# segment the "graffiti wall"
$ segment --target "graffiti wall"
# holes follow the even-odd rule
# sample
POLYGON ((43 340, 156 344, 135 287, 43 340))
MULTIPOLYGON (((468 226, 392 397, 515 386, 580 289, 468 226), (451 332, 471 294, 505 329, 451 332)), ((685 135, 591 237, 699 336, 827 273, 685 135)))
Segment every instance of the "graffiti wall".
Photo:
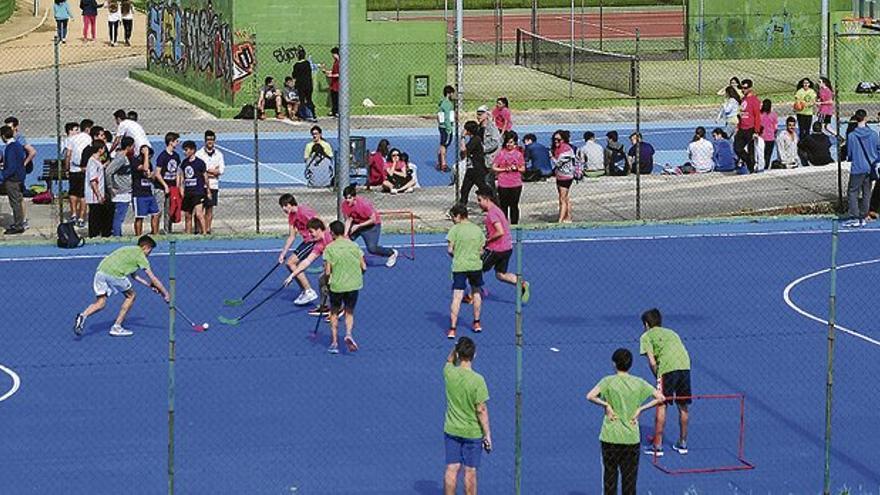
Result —
POLYGON ((182 4, 174 0, 149 3, 147 32, 148 40, 148 67, 150 71, 177 81, 193 89, 231 105, 235 103, 235 95, 241 90, 243 82, 253 74, 255 57, 253 44, 249 33, 233 30, 231 11, 224 12, 215 6, 211 0, 182 4))

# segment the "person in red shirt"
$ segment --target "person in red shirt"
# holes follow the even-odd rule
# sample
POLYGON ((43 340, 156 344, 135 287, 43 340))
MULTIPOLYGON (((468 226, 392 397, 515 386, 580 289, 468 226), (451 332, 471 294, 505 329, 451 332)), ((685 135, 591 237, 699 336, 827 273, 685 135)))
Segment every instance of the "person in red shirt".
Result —
POLYGON ((331 54, 333 58, 333 64, 331 70, 324 70, 326 76, 329 84, 329 91, 331 99, 331 108, 330 117, 338 117, 339 105, 339 47, 335 47, 331 49, 331 54))
MULTIPOLYGON (((486 229, 486 242, 483 254, 483 273, 494 269, 497 280, 514 286, 518 283, 516 274, 508 272, 508 267, 513 251, 513 245, 509 222, 502 211, 494 202, 492 191, 487 189, 482 189, 477 192, 478 204, 484 214, 484 221, 486 229)), ((529 283, 523 280, 521 288, 523 305, 530 300, 530 288, 529 283)))
POLYGON ((354 242, 358 237, 363 237, 368 252, 374 255, 387 258, 385 263, 388 268, 395 266, 398 256, 398 251, 380 245, 379 241, 381 234, 381 218, 379 213, 369 201, 361 197, 357 197, 356 187, 352 184, 346 187, 343 192, 344 201, 341 206, 342 213, 345 218, 345 235, 354 242))
MULTIPOLYGON (((311 253, 320 239, 314 238, 308 227, 308 222, 312 219, 317 217, 315 210, 305 205, 298 204, 293 194, 282 194, 279 199, 279 204, 284 213, 288 216, 289 235, 278 257, 278 264, 284 264, 288 252, 299 234, 302 239, 301 243, 294 249, 293 253, 286 261, 286 265, 292 276, 299 284, 302 291, 294 301, 295 305, 305 305, 318 299, 318 295, 312 288, 304 272, 308 265, 305 261, 311 253)), ((289 280, 285 285, 289 284, 289 280)))
POLYGON ((749 78, 741 81, 741 88, 744 94, 741 105, 740 119, 734 139, 734 150, 741 162, 747 166, 749 172, 754 172, 755 166, 755 142, 760 135, 762 124, 760 111, 762 104, 755 93, 752 82, 749 78))

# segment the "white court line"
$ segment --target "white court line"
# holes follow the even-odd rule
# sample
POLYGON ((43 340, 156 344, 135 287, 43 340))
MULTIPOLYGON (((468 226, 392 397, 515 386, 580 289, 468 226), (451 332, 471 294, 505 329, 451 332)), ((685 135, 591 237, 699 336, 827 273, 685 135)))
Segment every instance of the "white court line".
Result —
MULTIPOLYGON (((831 268, 827 268, 803 276, 791 282, 783 291, 783 298, 786 304, 793 310, 799 314, 807 318, 825 325, 829 325, 828 321, 807 312, 792 302, 790 295, 791 291, 799 284, 810 279, 830 272, 831 268)), ((880 346, 880 341, 835 323, 835 329, 852 336, 860 339, 877 346, 880 346)), ((871 264, 880 263, 880 258, 875 259, 845 264, 837 267, 838 270, 855 267, 863 266, 871 264)))
POLYGON ((17 392, 20 387, 20 377, 12 370, 0 364, 0 371, 4 372, 9 375, 13 382, 11 389, 4 394, 5 395, 0 396, 0 402, 4 401, 9 398, 17 392))
MULTIPOLYGON (((297 183, 305 185, 306 182, 279 169, 265 163, 261 163, 260 165, 281 175, 297 183)), ((254 159, 250 157, 220 145, 214 145, 219 149, 223 151, 233 155, 247 160, 251 163, 255 163, 254 159)))

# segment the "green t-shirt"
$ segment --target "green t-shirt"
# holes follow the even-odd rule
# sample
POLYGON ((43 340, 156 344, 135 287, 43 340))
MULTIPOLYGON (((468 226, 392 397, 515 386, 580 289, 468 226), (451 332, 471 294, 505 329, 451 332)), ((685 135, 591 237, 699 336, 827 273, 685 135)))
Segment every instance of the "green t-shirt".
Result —
POLYGON ((646 381, 641 378, 627 374, 615 374, 603 378, 598 384, 601 398, 610 404, 618 419, 611 421, 605 415, 599 437, 602 442, 629 445, 640 443, 640 435, 638 421, 634 425, 630 420, 635 412, 653 393, 655 389, 646 381))
POLYGON ((661 327, 654 327, 643 333, 640 338, 640 354, 644 355, 651 351, 657 363, 658 370, 657 373, 660 378, 668 372, 680 370, 690 370, 691 365, 689 355, 678 334, 669 329, 661 327))
POLYGON ((127 246, 116 250, 102 260, 98 267, 98 271, 110 276, 120 278, 128 276, 140 269, 150 269, 150 265, 144 252, 139 246, 127 246))
POLYGON ((454 107, 452 102, 448 98, 444 97, 438 102, 438 127, 446 129, 450 134, 453 130, 454 120, 454 107))
POLYGON ((814 106, 817 99, 817 94, 812 88, 806 90, 800 87, 795 94, 795 101, 800 101, 805 104, 804 108, 796 113, 800 115, 812 115, 814 106))
POLYGON ((472 370, 456 366, 451 363, 447 363, 444 368, 444 376, 447 404, 447 408, 445 416, 444 432, 450 435, 471 439, 483 438, 483 433, 476 412, 476 405, 488 401, 489 397, 487 386, 483 377, 472 370))
POLYGON ((482 270, 482 249, 485 243, 486 238, 482 228, 471 222, 466 220, 453 226, 448 233, 447 240, 453 242, 453 251, 452 272, 466 272, 482 270))
POLYGON ((330 290, 335 293, 339 293, 360 290, 363 286, 363 272, 361 268, 361 261, 363 257, 363 253, 358 245, 351 240, 340 237, 327 245, 323 253, 324 260, 331 265, 331 271, 329 285, 330 290))

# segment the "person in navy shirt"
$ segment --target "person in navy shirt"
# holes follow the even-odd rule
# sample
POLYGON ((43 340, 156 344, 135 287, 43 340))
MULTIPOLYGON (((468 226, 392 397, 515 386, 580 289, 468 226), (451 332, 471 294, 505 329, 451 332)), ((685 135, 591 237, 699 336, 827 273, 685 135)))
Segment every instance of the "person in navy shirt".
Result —
POLYGON ((204 205, 211 193, 206 187, 208 179, 207 168, 205 162, 196 156, 196 143, 189 140, 183 143, 183 150, 186 157, 181 165, 181 172, 178 176, 178 187, 182 187, 184 192, 182 208, 185 218, 185 233, 193 234, 192 220, 194 215, 200 232, 206 232, 204 213, 204 205))
POLYGON ((524 154, 528 169, 525 175, 540 178, 552 176, 553 172, 549 149, 538 141, 535 135, 530 133, 523 136, 523 144, 525 145, 524 154))
MULTIPOLYGON (((26 176, 29 166, 32 170, 37 153, 37 150, 33 145, 29 144, 24 134, 21 130, 20 122, 15 116, 11 116, 4 119, 4 124, 10 126, 13 130, 15 140, 24 147, 25 155, 24 164, 26 176)), ((22 201, 22 212, 24 220, 22 225, 25 230, 28 228, 27 209, 27 203, 22 201)), ((25 181, 22 181, 22 191, 24 191, 24 185, 25 181)))
POLYGON ((170 132, 165 135, 165 149, 157 155, 154 186, 158 191, 162 201, 156 200, 162 210, 164 218, 163 224, 166 233, 171 233, 172 229, 172 217, 170 213, 170 199, 172 195, 172 189, 177 190, 175 194, 179 194, 179 189, 177 189, 177 179, 179 167, 181 161, 180 156, 176 151, 180 137, 178 133, 170 132))
POLYGON ((724 130, 720 128, 715 128, 712 133, 714 150, 713 155, 713 160, 715 164, 715 171, 720 172, 730 172, 735 170, 737 157, 734 152, 733 146, 724 130))
POLYGON ((25 230, 23 224, 24 220, 22 186, 25 179, 25 165, 26 153, 24 147, 16 139, 12 127, 5 125, 0 128, 0 137, 5 145, 4 154, 4 165, 0 173, 0 179, 4 190, 7 195, 10 206, 13 212, 13 222, 3 233, 7 235, 22 234, 25 230))
POLYGON ((153 193, 153 173, 150 160, 133 160, 132 177, 132 199, 134 207, 134 232, 137 237, 143 235, 143 220, 149 217, 150 221, 152 235, 158 235, 159 231, 159 215, 160 211, 153 193))

